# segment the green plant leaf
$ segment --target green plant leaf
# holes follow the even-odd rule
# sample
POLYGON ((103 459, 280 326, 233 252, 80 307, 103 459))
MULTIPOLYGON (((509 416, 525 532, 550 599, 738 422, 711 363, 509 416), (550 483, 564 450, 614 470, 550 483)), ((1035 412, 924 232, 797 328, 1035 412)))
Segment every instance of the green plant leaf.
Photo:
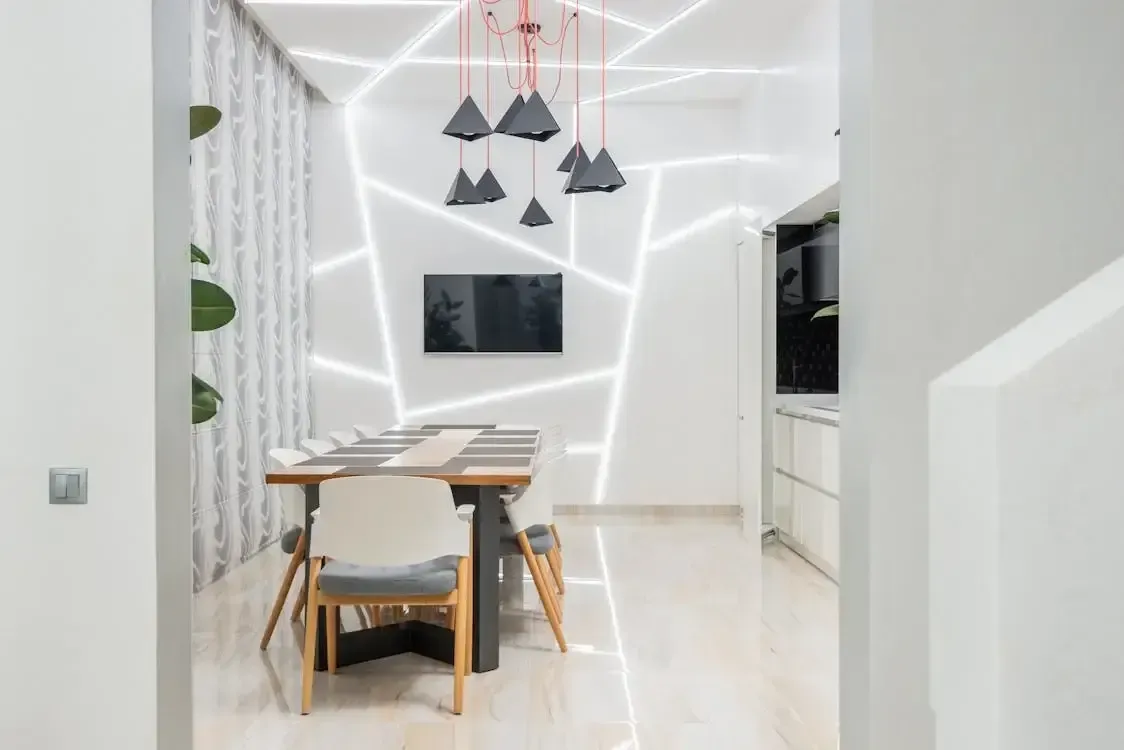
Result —
POLYGON ((205 135, 217 126, 221 119, 222 115, 221 111, 214 107, 209 105, 192 105, 190 108, 190 139, 194 140, 205 135))
POLYGON ((197 376, 192 374, 192 424, 199 424, 207 421, 216 416, 219 405, 223 400, 218 391, 197 376))
POLYGON ((813 315, 811 319, 813 320, 821 318, 834 317, 838 317, 839 313, 839 303, 822 308, 813 315))
POLYGON ((201 249, 192 243, 190 246, 190 258, 192 263, 197 262, 206 265, 210 264, 209 256, 201 249))
POLYGON ((228 323, 235 317, 236 307, 232 297, 218 285, 211 282, 199 279, 191 279, 191 309, 192 331, 210 331, 220 328, 228 323))
POLYGON ((835 224, 839 224, 840 220, 840 212, 837 208, 836 210, 826 212, 823 217, 823 221, 835 224))

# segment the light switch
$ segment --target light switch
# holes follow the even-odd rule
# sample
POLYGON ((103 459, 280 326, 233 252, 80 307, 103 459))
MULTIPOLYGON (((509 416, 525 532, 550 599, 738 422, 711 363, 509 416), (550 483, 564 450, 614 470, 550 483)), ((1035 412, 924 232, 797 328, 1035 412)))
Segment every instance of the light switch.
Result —
POLYGON ((87 504, 87 468, 51 468, 49 471, 50 485, 49 503, 54 504, 87 504))

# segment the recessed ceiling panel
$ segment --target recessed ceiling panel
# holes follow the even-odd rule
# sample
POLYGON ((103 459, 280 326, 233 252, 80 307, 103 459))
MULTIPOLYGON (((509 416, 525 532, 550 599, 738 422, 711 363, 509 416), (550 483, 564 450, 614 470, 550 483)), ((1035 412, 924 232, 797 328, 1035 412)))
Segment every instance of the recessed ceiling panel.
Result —
POLYGON ((251 3, 251 7, 277 41, 288 50, 311 49, 365 59, 388 60, 442 15, 449 12, 449 8, 422 4, 415 5, 295 4, 251 3))

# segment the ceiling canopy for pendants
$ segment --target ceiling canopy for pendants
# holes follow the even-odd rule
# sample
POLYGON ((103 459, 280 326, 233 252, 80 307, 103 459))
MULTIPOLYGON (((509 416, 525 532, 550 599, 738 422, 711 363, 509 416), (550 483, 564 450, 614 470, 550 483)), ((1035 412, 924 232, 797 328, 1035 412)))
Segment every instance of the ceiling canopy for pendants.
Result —
MULTIPOLYGON (((537 146, 563 131, 550 108, 558 92, 566 59, 568 37, 572 32, 576 37, 572 50, 575 102, 581 101, 579 80, 581 20, 577 0, 562 0, 560 17, 549 11, 546 15, 558 26, 545 32, 537 0, 464 0, 458 14, 458 106, 442 133, 460 140, 458 170, 445 201, 447 206, 482 205, 507 198, 491 162, 491 134, 497 133, 530 142, 531 199, 519 223, 534 228, 554 223, 537 197, 537 146), (483 111, 472 95, 471 26, 477 12, 486 29, 485 87, 483 111), (514 96, 493 128, 493 78, 491 74, 493 36, 500 47, 505 78, 514 96), (486 139, 483 172, 474 184, 465 167, 465 143, 486 139), (543 53, 557 56, 557 76, 540 87, 540 63, 543 53), (509 42, 515 41, 515 54, 509 57, 509 42)), ((606 147, 605 64, 605 0, 601 0, 601 148, 592 160, 581 142, 581 107, 575 103, 576 125, 571 149, 556 170, 567 174, 561 190, 566 195, 616 191, 626 183, 606 147)))

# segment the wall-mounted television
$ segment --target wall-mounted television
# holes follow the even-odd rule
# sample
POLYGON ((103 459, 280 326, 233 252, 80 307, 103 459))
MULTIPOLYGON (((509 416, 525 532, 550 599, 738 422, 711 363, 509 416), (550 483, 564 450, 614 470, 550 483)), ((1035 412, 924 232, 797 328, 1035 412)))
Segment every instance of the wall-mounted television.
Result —
POLYGON ((425 275, 424 280, 424 352, 429 353, 479 352, 484 353, 561 353, 563 349, 563 280, 561 274, 531 275, 506 274, 488 275, 455 274, 451 275, 425 275))

